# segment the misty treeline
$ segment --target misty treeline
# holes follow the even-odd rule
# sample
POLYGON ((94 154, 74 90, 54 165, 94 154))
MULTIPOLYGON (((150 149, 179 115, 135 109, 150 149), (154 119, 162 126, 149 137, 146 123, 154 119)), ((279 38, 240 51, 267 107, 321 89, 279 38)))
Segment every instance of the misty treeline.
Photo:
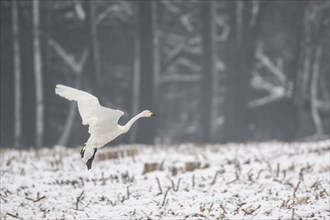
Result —
POLYGON ((329 1, 260 1, 256 0, 180 1, 161 0, 157 1, 100 0, 90 1, 69 0, 65 1, 21 0, 1 0, 1 146, 15 147, 66 145, 71 146, 82 144, 88 135, 87 128, 83 128, 75 103, 71 103, 53 94, 55 85, 60 83, 87 91, 97 96, 103 105, 123 110, 125 114, 119 123, 124 123, 143 109, 149 109, 156 113, 154 120, 140 120, 128 134, 119 139, 120 143, 163 143, 194 142, 201 143, 279 140, 287 141, 325 138, 329 138, 329 38, 329 1))

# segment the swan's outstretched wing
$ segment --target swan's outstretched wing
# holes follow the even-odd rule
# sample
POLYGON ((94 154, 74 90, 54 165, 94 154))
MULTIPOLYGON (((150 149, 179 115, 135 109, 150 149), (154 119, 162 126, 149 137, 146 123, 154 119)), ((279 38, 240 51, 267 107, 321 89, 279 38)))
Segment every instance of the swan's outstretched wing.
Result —
POLYGON ((86 92, 66 86, 57 84, 55 89, 55 93, 58 95, 71 101, 77 101, 78 107, 79 112, 81 116, 83 125, 90 125, 96 122, 96 116, 94 113, 99 107, 100 105, 98 99, 94 96, 86 92))
POLYGON ((112 109, 101 106, 100 106, 95 113, 97 118, 97 119, 93 125, 89 126, 89 132, 90 134, 95 133, 102 133, 113 130, 118 129, 118 122, 120 118, 124 113, 123 111, 117 110, 112 109))
POLYGON ((102 107, 97 99, 98 98, 86 92, 66 86, 58 84, 55 89, 55 93, 62 97, 63 97, 71 101, 77 101, 78 105, 79 112, 81 116, 83 125, 89 125, 89 133, 92 134, 103 133, 109 131, 113 129, 118 125, 118 121, 120 117, 124 114, 123 112, 118 110, 102 107))

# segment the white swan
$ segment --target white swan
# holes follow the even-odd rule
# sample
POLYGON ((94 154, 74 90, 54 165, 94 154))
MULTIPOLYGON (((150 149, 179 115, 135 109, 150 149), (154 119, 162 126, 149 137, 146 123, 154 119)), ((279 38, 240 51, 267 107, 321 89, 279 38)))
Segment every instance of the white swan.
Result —
POLYGON ((118 120, 124 113, 123 111, 108 108, 101 106, 98 100, 98 98, 86 92, 63 85, 58 84, 55 89, 55 93, 60 96, 65 98, 71 101, 77 101, 78 107, 79 112, 81 116, 83 125, 89 125, 89 130, 90 136, 81 152, 81 157, 85 160, 88 170, 91 169, 94 158, 97 150, 120 135, 124 133, 128 132, 134 122, 143 117, 150 117, 155 115, 151 111, 145 110, 140 113, 127 122, 126 124, 122 126, 118 124, 118 120))

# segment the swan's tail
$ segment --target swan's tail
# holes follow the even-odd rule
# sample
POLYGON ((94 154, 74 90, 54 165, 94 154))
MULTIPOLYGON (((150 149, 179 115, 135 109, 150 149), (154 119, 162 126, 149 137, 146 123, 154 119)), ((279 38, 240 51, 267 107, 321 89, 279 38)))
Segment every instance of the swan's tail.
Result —
POLYGON ((89 147, 90 146, 86 146, 81 150, 80 155, 81 153, 81 158, 85 161, 88 170, 92 168, 92 163, 94 159, 95 155, 97 151, 97 148, 89 147))

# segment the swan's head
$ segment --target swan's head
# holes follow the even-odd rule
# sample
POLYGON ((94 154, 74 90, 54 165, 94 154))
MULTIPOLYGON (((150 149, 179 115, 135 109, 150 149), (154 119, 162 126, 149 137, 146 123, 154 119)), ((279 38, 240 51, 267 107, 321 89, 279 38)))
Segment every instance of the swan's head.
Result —
POLYGON ((142 116, 145 117, 150 117, 155 116, 155 114, 149 110, 145 110, 142 112, 142 116))

